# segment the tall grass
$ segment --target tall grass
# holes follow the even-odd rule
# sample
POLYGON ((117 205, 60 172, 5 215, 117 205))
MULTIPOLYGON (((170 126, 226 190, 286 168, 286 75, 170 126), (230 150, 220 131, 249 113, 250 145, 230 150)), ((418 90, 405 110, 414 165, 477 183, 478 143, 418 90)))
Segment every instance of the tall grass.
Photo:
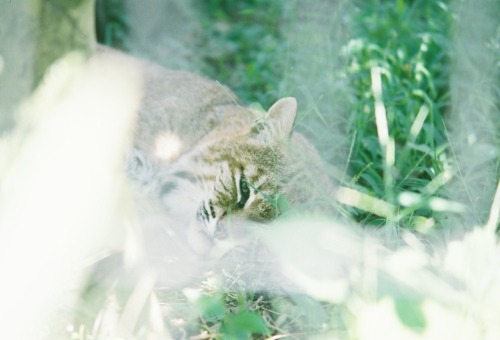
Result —
MULTIPOLYGON (((216 258, 210 270, 184 287, 161 286, 145 265, 109 271, 102 260, 84 290, 78 292, 80 318, 58 326, 59 332, 46 331, 45 338, 98 339, 119 330, 115 335, 132 338, 248 339, 253 338, 278 339, 283 338, 379 339, 499 338, 500 330, 496 317, 500 304, 497 229, 500 213, 499 86, 500 26, 495 14, 500 9, 495 1, 481 0, 482 7, 470 1, 344 1, 272 2, 257 0, 242 2, 212 0, 199 7, 181 7, 184 16, 198 18, 191 31, 198 32, 190 53, 193 68, 231 86, 248 103, 256 101, 267 107, 279 96, 296 95, 301 106, 296 127, 317 145, 332 178, 339 184, 337 198, 340 211, 351 216, 353 223, 307 217, 279 220, 269 229, 248 226, 254 235, 266 245, 252 247, 253 257, 244 252, 216 258)), ((24 176, 32 164, 8 151, 25 172, 15 174, 4 152, 0 170, 13 176, 2 178, 2 223, 16 226, 15 214, 23 207, 17 191, 39 187, 40 207, 27 200, 29 213, 45 207, 43 217, 68 217, 53 212, 42 197, 55 189, 69 189, 70 185, 53 177, 49 162, 43 176, 24 176), (17 179, 18 186, 5 186, 11 178, 17 179)), ((114 1, 100 3, 113 13, 102 22, 103 42, 126 46, 136 53, 140 44, 133 42, 134 32, 123 29, 130 23, 123 15, 114 16, 114 1), (120 40, 130 33, 130 41, 120 40)), ((9 304, 1 310, 21 312, 29 297, 42 301, 34 312, 42 313, 44 300, 38 292, 50 292, 50 285, 67 288, 67 275, 61 282, 45 277, 25 299, 15 300, 13 284, 2 290, 9 304)), ((87 182, 79 167, 69 168, 76 177, 73 187, 95 189, 100 205, 85 190, 83 206, 103 214, 102 207, 116 200, 111 192, 101 196, 103 184, 87 182)), ((110 167, 98 168, 88 152, 88 171, 110 177, 114 167, 101 157, 97 159, 110 167)), ((66 251, 87 250, 96 243, 85 241, 64 243, 66 251)), ((48 236, 64 231, 65 221, 56 218, 48 236)), ((11 139, 2 139, 1 150, 22 150, 21 155, 32 149, 9 149, 11 139)), ((72 262, 53 259, 58 269, 71 267, 72 262)), ((56 154, 61 165, 75 154, 56 154)), ((47 108, 48 112, 62 113, 57 103, 47 108)), ((111 224, 108 215, 92 225, 111 224)), ((146 50, 156 46, 156 29, 146 50)), ((82 97, 64 102, 78 107, 82 97)), ((37 151, 31 155, 35 165, 40 164, 37 151)), ((51 245, 40 231, 37 239, 51 245)), ((75 207, 65 199, 60 207, 75 207)), ((83 216, 102 216, 85 210, 83 216)), ((42 251, 38 242, 32 242, 34 249, 42 251)), ((47 125, 35 125, 44 133, 47 125)), ((89 130, 101 125, 88 123, 89 130)), ((16 273, 7 267, 10 278, 16 273)), ((20 262, 29 269, 29 261, 20 262)))

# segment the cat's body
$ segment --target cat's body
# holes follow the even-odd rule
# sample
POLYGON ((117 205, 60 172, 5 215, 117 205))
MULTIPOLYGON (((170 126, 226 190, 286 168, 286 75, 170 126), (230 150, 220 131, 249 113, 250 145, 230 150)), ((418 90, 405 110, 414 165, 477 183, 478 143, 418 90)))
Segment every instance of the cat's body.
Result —
POLYGON ((147 330, 153 334, 164 334, 163 323, 157 321, 161 309, 163 320, 173 320, 167 298, 161 295, 206 279, 205 273, 236 273, 239 282, 249 282, 248 286, 257 291, 278 291, 278 288, 291 286, 275 266, 276 257, 258 239, 255 243, 246 232, 249 223, 258 222, 261 226, 278 216, 284 208, 278 206, 279 197, 287 201, 292 209, 305 205, 315 206, 315 200, 329 198, 331 202, 334 195, 332 186, 315 149, 300 134, 292 132, 297 102, 292 97, 279 100, 267 114, 255 112, 238 104, 233 93, 220 84, 186 72, 172 71, 104 47, 99 47, 97 54, 104 54, 122 64, 125 70, 138 69, 143 79, 142 101, 135 126, 135 134, 128 153, 126 168, 134 197, 133 214, 124 214, 141 233, 132 228, 119 253, 100 260, 89 275, 89 282, 82 291, 75 325, 87 325, 86 328, 106 338, 113 334, 128 334, 133 329, 147 330), (243 247, 232 247, 221 259, 205 256, 210 250, 227 249, 219 246, 226 233, 230 239, 244 240, 243 247), (160 308, 159 300, 167 299, 167 308, 160 308), (138 212, 139 219, 129 218, 138 212))
MULTIPOLYGON (((222 239, 245 221, 267 222, 273 220, 280 212, 277 206, 278 197, 282 197, 293 206, 328 196, 333 197, 332 187, 315 150, 301 135, 291 132, 296 113, 296 101, 292 98, 286 98, 279 101, 270 109, 266 116, 239 105, 235 95, 230 90, 216 82, 186 72, 167 70, 159 66, 143 61, 135 60, 144 78, 144 90, 141 108, 138 117, 133 145, 127 163, 128 174, 133 180, 139 197, 157 205, 165 218, 165 227, 176 233, 184 233, 195 253, 205 253, 217 239, 222 239)), ((101 53, 116 53, 119 58, 129 58, 116 51, 101 48, 101 53)))

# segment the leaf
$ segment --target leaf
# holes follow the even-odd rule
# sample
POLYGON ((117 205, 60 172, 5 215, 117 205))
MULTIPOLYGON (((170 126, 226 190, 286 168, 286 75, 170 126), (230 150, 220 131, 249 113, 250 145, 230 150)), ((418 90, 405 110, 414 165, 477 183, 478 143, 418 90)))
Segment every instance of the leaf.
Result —
POLYGON ((426 321, 425 316, 422 310, 422 305, 421 301, 410 299, 400 299, 396 298, 394 302, 397 316, 398 316, 403 325, 418 333, 422 333, 426 327, 426 321))
POLYGON ((260 315, 254 312, 245 311, 235 314, 231 314, 227 316, 222 325, 221 330, 223 334, 223 339, 249 339, 252 333, 257 333, 261 334, 264 333, 268 335, 269 331, 264 321, 260 315))
POLYGON ((203 316, 208 320, 213 321, 223 319, 226 313, 226 309, 221 294, 217 294, 213 296, 205 295, 200 296, 196 302, 199 312, 203 316))
POLYGON ((286 212, 290 209, 288 202, 285 196, 279 193, 276 199, 276 203, 279 214, 282 214, 286 212))
POLYGON ((321 304, 317 301, 309 296, 305 295, 294 294, 290 297, 297 306, 299 310, 313 327, 317 327, 328 321, 327 320, 327 316, 321 304))

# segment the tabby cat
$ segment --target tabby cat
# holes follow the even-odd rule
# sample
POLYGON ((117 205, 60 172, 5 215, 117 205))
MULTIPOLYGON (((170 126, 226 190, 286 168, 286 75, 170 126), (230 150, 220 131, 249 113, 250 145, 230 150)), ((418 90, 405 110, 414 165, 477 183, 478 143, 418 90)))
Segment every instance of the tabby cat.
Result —
MULTIPOLYGON (((232 92, 218 83, 186 72, 167 70, 159 66, 143 61, 137 61, 142 70, 145 85, 142 103, 138 118, 134 141, 127 164, 128 175, 136 184, 137 191, 163 208, 171 232, 184 233, 194 251, 204 254, 215 241, 223 239, 237 230, 247 221, 266 222, 273 220, 283 211, 278 208, 278 203, 287 202, 293 207, 321 197, 333 197, 333 190, 316 151, 301 135, 292 131, 297 109, 295 98, 285 98, 278 101, 265 114, 239 105, 232 92)), ((119 53, 102 48, 105 53, 119 53)))

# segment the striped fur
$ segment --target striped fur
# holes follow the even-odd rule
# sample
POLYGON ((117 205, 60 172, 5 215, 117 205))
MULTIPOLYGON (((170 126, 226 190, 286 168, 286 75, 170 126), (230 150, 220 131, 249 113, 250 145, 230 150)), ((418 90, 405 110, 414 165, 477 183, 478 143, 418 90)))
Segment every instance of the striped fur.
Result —
MULTIPOLYGON (((291 131, 282 131, 280 127, 273 126, 274 121, 264 123, 259 122, 260 130, 256 131, 255 126, 250 125, 240 134, 231 137, 213 136, 190 152, 186 153, 170 166, 168 171, 161 176, 156 185, 160 188, 158 193, 164 205, 174 219, 196 230, 200 230, 210 238, 222 239, 227 236, 229 220, 236 218, 261 222, 271 221, 278 215, 273 200, 278 194, 282 186, 283 169, 285 156, 282 149, 283 143, 280 139, 291 131)), ((287 99, 292 110, 295 110, 295 100, 287 99)), ((291 128, 295 115, 290 115, 291 123, 284 126, 291 128)))
MULTIPOLYGON (((170 235, 185 232, 191 246, 197 253, 204 253, 215 240, 223 238, 245 220, 264 222, 274 219, 277 214, 274 201, 278 194, 283 194, 291 205, 309 204, 312 200, 320 200, 334 193, 317 152, 301 135, 291 132, 296 113, 297 104, 294 98, 281 99, 264 115, 237 104, 234 93, 218 83, 187 72, 167 70, 157 65, 125 55, 120 52, 99 46, 98 53, 113 54, 133 62, 141 70, 144 84, 142 101, 135 130, 135 136, 127 161, 127 172, 132 181, 136 202, 145 206, 139 209, 141 220, 149 221, 152 214, 165 217, 164 228, 170 235)), ((146 227, 150 222, 142 222, 146 227)))

